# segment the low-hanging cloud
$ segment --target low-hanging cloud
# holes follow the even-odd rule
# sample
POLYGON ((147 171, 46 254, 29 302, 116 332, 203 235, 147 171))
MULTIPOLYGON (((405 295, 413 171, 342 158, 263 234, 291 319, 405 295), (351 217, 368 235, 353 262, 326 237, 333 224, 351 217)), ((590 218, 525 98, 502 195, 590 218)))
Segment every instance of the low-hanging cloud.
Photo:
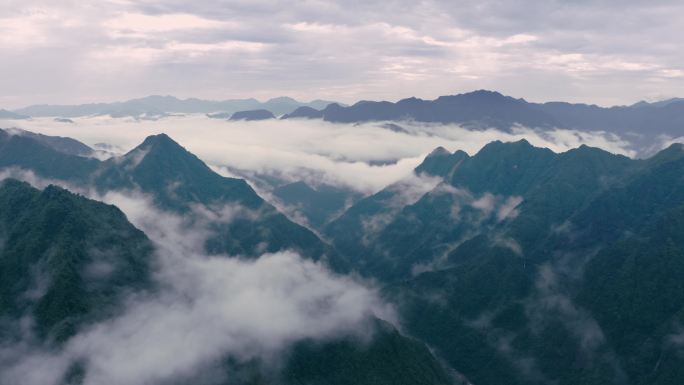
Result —
MULTIPOLYGON (((236 208, 195 208, 193 218, 182 217, 156 209, 148 197, 132 191, 111 192, 100 196, 90 190, 71 187, 78 192, 117 206, 123 210, 131 222, 146 233, 156 246, 154 275, 158 290, 131 295, 125 302, 125 309, 119 316, 86 327, 59 349, 44 349, 30 342, 30 336, 11 346, 0 346, 0 383, 20 383, 28 385, 57 384, 73 363, 80 362, 86 366, 84 385, 145 384, 165 383, 172 379, 191 377, 199 370, 228 356, 243 361, 256 358, 268 361, 274 360, 294 342, 311 338, 321 340, 347 335, 365 338, 371 334, 369 320, 376 317, 397 323, 393 309, 382 301, 375 290, 355 278, 335 275, 324 266, 287 251, 263 255, 254 261, 227 256, 208 256, 201 251, 213 221, 225 221, 244 213, 236 208)), ((15 170, 3 175, 31 180, 39 186, 49 183, 25 171, 15 170)))
POLYGON ((220 172, 231 176, 231 170, 240 170, 277 176, 286 180, 296 181, 302 179, 315 185, 321 183, 351 188, 364 193, 375 192, 406 176, 436 147, 442 146, 454 151, 460 149, 472 155, 486 144, 494 140, 515 141, 525 138, 535 146, 547 147, 559 153, 584 144, 602 148, 611 152, 633 156, 629 142, 613 135, 597 132, 591 133, 557 129, 542 132, 524 127, 515 127, 508 133, 496 129, 472 130, 456 125, 429 124, 413 122, 400 123, 405 130, 398 132, 385 128, 381 122, 358 124, 337 124, 316 120, 272 120, 251 122, 210 119, 203 115, 168 116, 157 121, 95 117, 74 119, 75 123, 66 125, 47 118, 8 122, 4 126, 16 125, 24 129, 49 135, 69 136, 80 140, 91 146, 103 142, 128 150, 139 144, 148 135, 164 132, 220 172))

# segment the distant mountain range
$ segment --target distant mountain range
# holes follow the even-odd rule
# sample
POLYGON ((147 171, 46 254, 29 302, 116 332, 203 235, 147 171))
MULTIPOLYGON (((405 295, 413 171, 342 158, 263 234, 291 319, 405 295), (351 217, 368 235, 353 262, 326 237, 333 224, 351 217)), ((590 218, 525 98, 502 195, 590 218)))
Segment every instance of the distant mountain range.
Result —
POLYGON ((378 101, 361 101, 349 106, 320 100, 304 103, 285 97, 272 99, 262 103, 254 99, 245 99, 221 101, 209 101, 197 99, 180 99, 170 96, 154 96, 115 103, 101 103, 72 106, 46 105, 31 106, 13 111, 0 110, 0 119, 21 119, 31 117, 55 116, 64 118, 95 115, 110 115, 114 117, 135 117, 141 119, 155 119, 176 113, 204 113, 213 118, 239 120, 260 120, 278 116, 282 119, 322 119, 326 121, 340 123, 358 123, 372 121, 409 121, 445 124, 456 124, 475 129, 494 128, 505 131, 513 131, 517 125, 540 130, 561 129, 603 132, 618 135, 632 143, 641 156, 650 156, 661 142, 684 136, 684 99, 676 98, 652 103, 642 102, 627 106, 602 107, 594 105, 559 102, 533 103, 500 94, 494 91, 480 90, 473 92, 439 97, 433 100, 409 98, 396 102, 378 101))
POLYGON ((532 128, 564 128, 591 131, 601 130, 618 133, 631 133, 647 135, 660 134, 681 135, 684 131, 684 99, 675 99, 653 103, 640 102, 631 106, 601 107, 594 105, 566 103, 562 102, 532 103, 491 91, 481 90, 473 92, 448 96, 441 96, 433 101, 414 98, 403 99, 395 103, 383 101, 361 101, 346 107, 332 103, 320 111, 303 106, 282 118, 320 118, 330 122, 351 123, 370 121, 397 121, 410 120, 420 122, 451 124, 459 124, 475 128, 497 128, 509 131, 516 124, 532 128))
POLYGON ((0 110, 0 118, 9 119, 16 119, 28 117, 60 117, 69 118, 96 115, 110 115, 114 117, 161 117, 175 113, 215 113, 220 112, 230 114, 239 111, 248 110, 265 109, 276 115, 281 115, 289 113, 302 106, 306 106, 318 109, 324 109, 332 101, 316 100, 306 103, 287 97, 280 97, 271 99, 265 102, 261 102, 255 99, 239 99, 219 101, 212 101, 193 98, 181 99, 171 96, 161 96, 155 95, 121 102, 105 103, 96 103, 76 105, 35 105, 22 108, 12 111, 0 110))
POLYGON ((601 107, 593 105, 559 102, 533 103, 503 95, 497 92, 481 90, 473 92, 449 96, 442 96, 434 100, 425 100, 414 98, 403 99, 395 103, 383 101, 362 101, 346 107, 336 104, 331 104, 321 110, 301 107, 282 118, 287 119, 297 118, 318 119, 341 123, 357 123, 371 121, 411 121, 446 124, 457 124, 476 129, 493 128, 508 131, 517 125, 545 130, 556 128, 586 131, 602 131, 623 136, 628 135, 630 141, 634 142, 638 148, 646 148, 653 144, 656 138, 663 136, 680 137, 684 135, 684 99, 674 99, 652 103, 641 102, 630 106, 601 107))

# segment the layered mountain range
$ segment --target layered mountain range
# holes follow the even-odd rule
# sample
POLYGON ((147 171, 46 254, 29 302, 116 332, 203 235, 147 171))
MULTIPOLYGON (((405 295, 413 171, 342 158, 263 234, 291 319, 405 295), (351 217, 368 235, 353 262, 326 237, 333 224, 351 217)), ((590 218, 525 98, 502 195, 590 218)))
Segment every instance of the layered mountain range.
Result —
POLYGON ((507 130, 516 125, 534 128, 566 128, 592 131, 599 130, 620 133, 681 135, 684 122, 684 102, 679 99, 653 103, 642 102, 629 106, 601 107, 596 105, 576 104, 560 102, 534 103, 504 95, 494 91, 480 90, 472 92, 438 97, 432 101, 415 98, 402 99, 397 102, 376 101, 361 101, 349 106, 331 104, 323 109, 316 110, 309 107, 300 107, 285 118, 319 118, 332 122, 354 123, 368 121, 394 121, 411 120, 420 122, 461 124, 477 128, 487 128, 492 127, 507 130))
MULTIPOLYGON (((506 96, 494 91, 479 90, 462 94, 441 96, 433 100, 426 100, 413 97, 394 102, 382 101, 361 101, 348 106, 333 102, 319 100, 303 103, 287 97, 276 98, 263 102, 252 99, 209 101, 197 99, 180 99, 170 96, 153 96, 116 103, 98 103, 79 105, 39 105, 26 107, 12 111, 0 110, 0 119, 25 119, 29 117, 55 116, 64 118, 100 115, 157 119, 174 114, 203 113, 213 118, 236 120, 264 120, 279 116, 283 119, 318 119, 336 123, 387 122, 415 122, 427 124, 456 124, 472 129, 482 129, 493 128, 509 132, 523 127, 544 131, 560 129, 606 133, 616 135, 629 142, 641 157, 651 156, 664 142, 681 137, 684 130, 684 100, 677 98, 651 103, 641 102, 628 106, 603 107, 594 105, 560 102, 532 103, 520 98, 506 96)), ((392 129, 401 129, 400 125, 392 124, 392 129)))
POLYGON ((175 113, 212 113, 221 112, 229 114, 240 111, 246 110, 265 109, 277 115, 287 114, 300 107, 308 107, 321 109, 333 102, 321 100, 315 100, 308 103, 304 103, 288 97, 280 97, 261 102, 255 99, 239 99, 218 101, 204 100, 195 98, 181 99, 171 96, 164 96, 154 95, 146 97, 119 102, 105 103, 95 103, 76 105, 34 105, 21 108, 11 112, 4 110, 0 111, 0 118, 9 119, 15 119, 31 117, 78 117, 96 115, 109 115, 113 117, 161 117, 175 113))
POLYGON ((642 102, 629 106, 600 107, 596 105, 576 104, 560 102, 534 103, 504 95, 494 91, 481 90, 457 95, 441 96, 433 100, 426 100, 415 98, 403 99, 397 102, 377 101, 361 101, 349 106, 331 104, 323 109, 315 109, 303 106, 282 118, 289 119, 295 118, 316 119, 339 123, 356 123, 372 121, 409 121, 438 124, 456 124, 475 129, 495 128, 506 131, 514 130, 518 126, 543 130, 566 129, 585 131, 601 131, 618 135, 632 142, 641 155, 648 156, 652 155, 654 147, 662 137, 680 137, 684 131, 684 102, 680 99, 651 103, 642 102))
MULTIPOLYGON (((65 139, 2 131, 0 135, 0 165, 9 176, 34 177, 103 194, 125 191, 143 194, 160 210, 175 213, 196 222, 208 220, 210 233, 202 249, 210 255, 230 255, 256 260, 262 253, 292 250, 337 272, 366 278, 380 287, 383 298, 397 308, 401 329, 375 319, 373 339, 364 343, 345 337, 329 341, 301 340, 292 345, 283 368, 273 375, 261 361, 237 362, 227 357, 223 368, 231 373, 231 383, 352 384, 626 384, 678 384, 684 381, 684 176, 684 145, 675 144, 646 159, 632 159, 585 145, 560 154, 522 142, 492 142, 473 155, 437 147, 410 175, 372 195, 348 200, 343 193, 320 186, 317 190, 301 182, 280 186, 274 198, 302 206, 318 234, 294 222, 263 199, 242 179, 222 177, 165 134, 151 136, 125 155, 101 161, 73 153, 65 139)), ((154 245, 118 209, 53 186, 40 190, 10 179, 0 186, 0 306, 5 342, 23 338, 19 320, 28 315, 37 320, 32 327, 43 343, 58 349, 84 326, 115 314, 126 292, 155 290, 150 264, 154 245), (104 276, 91 266, 117 265, 104 276), (47 276, 46 284, 36 286, 34 276, 47 276)), ((328 106, 322 118, 335 121, 410 119, 465 123, 490 115, 489 123, 512 122, 542 126, 561 116, 565 106, 532 104, 485 91, 428 102, 413 100, 378 105, 368 102, 348 107, 328 106), (482 111, 467 103, 475 96, 500 107, 482 111), (395 115, 397 105, 415 115, 395 115), (444 108, 442 116, 430 108, 444 108), (377 116, 375 107, 387 110, 377 116)), ((678 107, 676 100, 669 104, 625 107, 612 113, 678 107)), ((88 366, 76 363, 64 383, 77 383, 88 366)), ((658 132, 678 134, 673 123, 658 132)))

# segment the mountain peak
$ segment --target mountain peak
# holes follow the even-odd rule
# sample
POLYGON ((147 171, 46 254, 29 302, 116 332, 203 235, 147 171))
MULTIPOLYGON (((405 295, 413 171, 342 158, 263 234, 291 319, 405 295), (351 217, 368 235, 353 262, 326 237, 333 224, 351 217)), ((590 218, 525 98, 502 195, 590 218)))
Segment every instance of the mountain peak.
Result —
POLYGON ((266 103, 286 103, 295 104, 299 103, 298 101, 290 97, 284 96, 280 96, 282 97, 278 97, 272 98, 266 101, 266 103))
POLYGON ((472 96, 489 97, 503 97, 505 96, 497 91, 486 90, 484 89, 481 89, 470 92, 462 94, 465 95, 472 96))
POLYGON ((149 154, 155 153, 164 158, 171 157, 177 158, 185 154, 192 155, 184 148, 165 133, 147 136, 144 141, 139 145, 124 155, 124 158, 132 161, 137 166, 149 154))
POLYGON ((0 180, 0 190, 7 189, 15 189, 28 190, 32 189, 32 188, 29 183, 12 178, 7 178, 3 180, 0 180))
POLYGON ((489 159, 502 159, 507 156, 518 154, 515 156, 525 156, 537 153, 547 153, 554 154, 549 148, 536 147, 531 144, 525 139, 520 140, 511 142, 504 142, 497 140, 489 143, 483 147, 475 156, 479 158, 483 157, 489 159))
POLYGON ((492 91, 482 89, 473 91, 459 94, 455 95, 447 95, 438 97, 436 100, 444 101, 456 98, 465 99, 482 102, 493 102, 502 100, 510 98, 496 91, 492 91))
MULTIPOLYGON (((177 101, 181 100, 174 96, 170 95, 151 95, 144 97, 143 97, 136 100, 145 101, 177 101)), ((135 100, 137 99, 132 99, 135 100)))
POLYGON ((289 114, 283 115, 280 119, 299 118, 308 118, 306 119, 323 118, 323 112, 311 107, 306 106, 299 107, 289 114))
POLYGON ((136 148, 146 148, 162 146, 166 147, 169 146, 176 146, 180 147, 181 146, 165 133, 159 133, 161 134, 151 135, 145 138, 145 140, 136 148))
POLYGON ((274 115, 271 111, 264 109, 258 109, 254 110, 240 111, 233 113, 229 120, 244 120, 249 121, 260 120, 275 119, 274 115))
POLYGON ((465 159, 469 157, 468 154, 460 150, 453 153, 451 153, 445 148, 440 146, 435 149, 429 154, 426 157, 420 165, 413 171, 418 174, 424 173, 429 175, 436 176, 446 177, 454 168, 457 165, 465 159))
POLYGON ((436 148, 431 152, 429 153, 427 157, 444 156, 452 155, 451 154, 448 150, 441 146, 440 146, 436 148))

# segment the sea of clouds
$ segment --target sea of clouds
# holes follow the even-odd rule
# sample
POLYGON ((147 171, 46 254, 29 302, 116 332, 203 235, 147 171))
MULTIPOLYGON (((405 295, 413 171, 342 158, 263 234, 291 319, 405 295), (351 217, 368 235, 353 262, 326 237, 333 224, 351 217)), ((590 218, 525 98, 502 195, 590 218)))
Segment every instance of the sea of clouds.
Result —
POLYGON ((0 122, 1 127, 16 127, 43 134, 72 137, 92 146, 102 142, 112 145, 119 151, 127 151, 140 144, 147 135, 165 133, 224 175, 232 175, 232 169, 277 176, 290 181, 304 180, 315 185, 321 183, 350 188, 366 194, 375 192, 406 176, 436 147, 442 146, 451 151, 462 150, 472 155, 486 144, 494 140, 516 141, 524 138, 534 145, 561 152, 586 144, 629 156, 636 155, 628 141, 611 134, 568 130, 539 130, 523 127, 513 127, 509 133, 494 129, 472 130, 456 125, 429 124, 413 122, 398 123, 403 130, 392 130, 382 122, 355 124, 339 124, 315 120, 302 120, 228 121, 209 118, 202 114, 165 117, 157 120, 125 118, 113 118, 106 116, 75 118, 73 123, 62 123, 49 118, 0 122))

